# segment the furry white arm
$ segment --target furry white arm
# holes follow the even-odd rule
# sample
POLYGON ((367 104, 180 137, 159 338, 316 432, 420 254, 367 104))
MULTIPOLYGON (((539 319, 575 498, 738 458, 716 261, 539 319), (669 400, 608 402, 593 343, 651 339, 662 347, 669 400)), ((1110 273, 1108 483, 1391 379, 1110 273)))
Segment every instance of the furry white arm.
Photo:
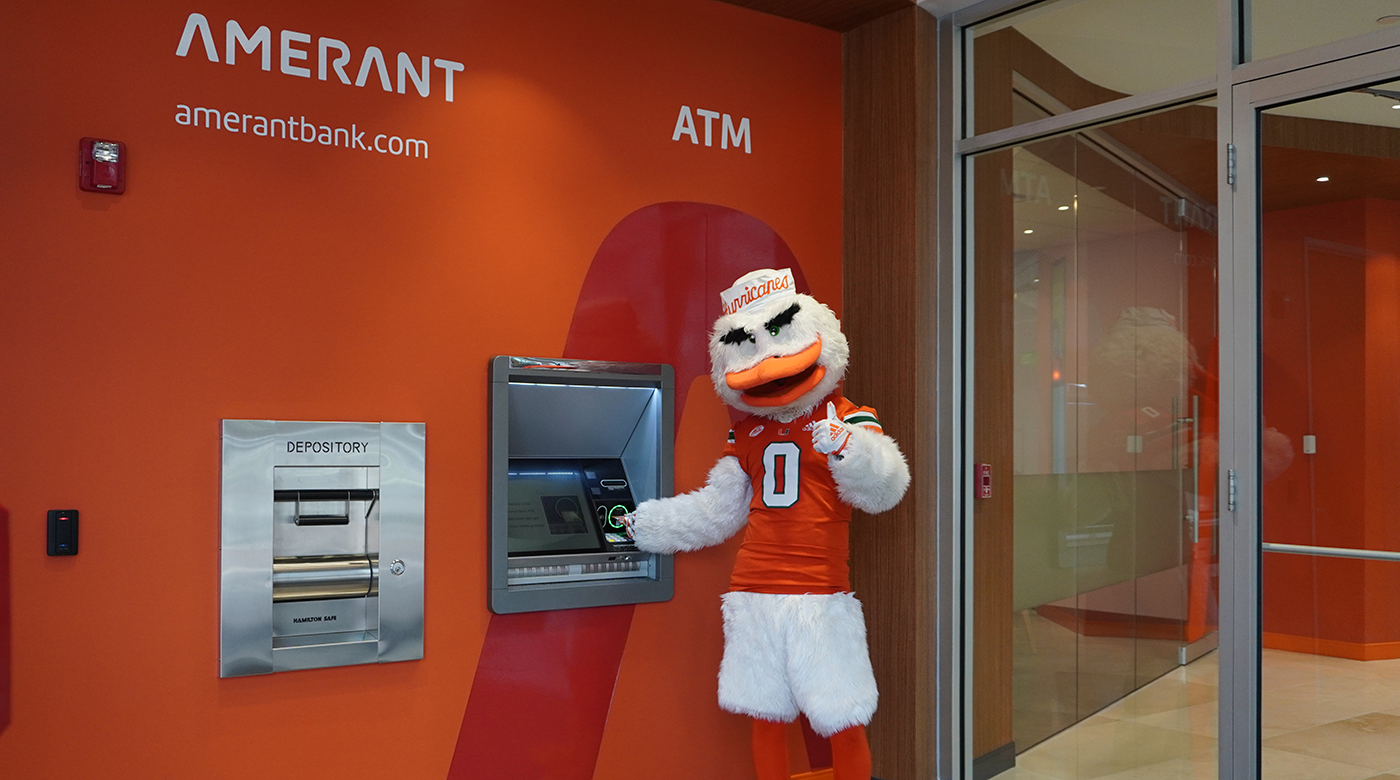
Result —
POLYGON ((743 471, 736 457, 727 456, 720 459, 709 473, 705 486, 689 493, 642 502, 628 520, 634 539, 641 550, 649 552, 670 553, 695 550, 721 543, 736 533, 746 523, 752 492, 750 479, 743 471))
POLYGON ((850 427, 850 439, 841 454, 827 459, 841 499, 856 508, 869 513, 883 512, 898 504, 910 483, 909 467, 896 442, 886 435, 858 425, 850 427))

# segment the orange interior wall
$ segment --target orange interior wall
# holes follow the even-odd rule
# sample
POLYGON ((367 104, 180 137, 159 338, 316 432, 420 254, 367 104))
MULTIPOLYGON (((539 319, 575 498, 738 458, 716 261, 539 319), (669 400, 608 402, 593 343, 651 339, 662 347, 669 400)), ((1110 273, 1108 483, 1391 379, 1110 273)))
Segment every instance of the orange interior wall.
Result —
MULTIPOLYGON (((798 256, 815 296, 840 310, 841 54, 839 34, 705 0, 492 1, 420 0, 301 5, 262 1, 114 3, 7 3, 0 18, 0 133, 8 151, 0 216, 0 442, 0 501, 12 510, 13 721, 0 737, 0 765, 7 776, 49 776, 58 759, 69 777, 334 777, 372 765, 409 779, 445 776, 486 629, 487 361, 494 354, 559 355, 580 286, 598 244, 621 218, 648 204, 676 200, 722 204, 754 215, 775 229, 798 256), (219 420, 226 418, 425 421, 428 429, 426 655, 422 661, 220 680, 217 675, 219 615, 219 420), (177 125, 176 104, 311 120, 428 140, 426 160, 177 125), (443 100, 440 69, 429 97, 351 86, 315 78, 317 37, 345 41, 353 80, 366 45, 382 48, 393 79, 397 52, 462 61, 453 103, 443 100), (208 62, 197 34, 187 58, 174 55, 187 15, 205 14, 221 54, 226 20, 272 31, 272 72, 241 51, 236 65, 208 62), (78 192, 75 147, 87 135, 128 144, 127 193, 119 196, 78 192), (752 154, 712 146, 671 140, 680 105, 751 119, 752 154), (82 511, 81 554, 67 559, 44 556, 44 516, 51 507, 82 511), (279 31, 310 33, 310 80, 279 73, 279 31)), ((744 777, 748 770, 748 726, 713 701, 721 631, 718 604, 733 554, 722 548, 678 559, 675 600, 637 608, 595 777, 653 778, 659 761, 676 760, 674 777, 744 777)), ((677 489, 697 485, 722 446, 728 419, 708 388, 696 387, 679 426, 677 489)))
MULTIPOLYGON (((1365 398, 1366 441, 1364 470, 1366 475, 1364 548, 1378 550, 1400 551, 1400 532, 1395 523, 1396 508, 1400 506, 1400 450, 1395 446, 1400 434, 1400 407, 1395 389, 1400 385, 1400 224, 1400 202, 1370 199, 1364 201, 1366 262, 1365 281, 1366 345, 1365 398)), ((1394 617, 1400 609, 1400 563, 1366 562, 1362 564, 1365 619, 1363 642, 1387 647, 1384 657, 1400 657, 1400 624, 1394 617)))
MULTIPOLYGON (((1268 213, 1264 219, 1264 336, 1263 395, 1265 422, 1288 438, 1294 451, 1292 463, 1264 487, 1264 541, 1353 548, 1400 549, 1400 537, 1393 525, 1400 457, 1393 444, 1400 429, 1394 394, 1400 375, 1400 235, 1394 224, 1400 216, 1400 202, 1359 200, 1268 213), (1302 435, 1318 435, 1317 455, 1302 454, 1302 435)), ((1400 627, 1392 618, 1400 604, 1400 565, 1273 553, 1263 556, 1263 615, 1266 644, 1362 658, 1400 656, 1400 627)))

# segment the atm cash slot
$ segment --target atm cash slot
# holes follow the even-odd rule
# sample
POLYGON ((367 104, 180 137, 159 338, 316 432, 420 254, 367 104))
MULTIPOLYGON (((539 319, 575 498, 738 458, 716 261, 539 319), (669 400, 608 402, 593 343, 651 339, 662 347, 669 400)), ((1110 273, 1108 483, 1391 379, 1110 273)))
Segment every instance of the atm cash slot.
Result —
POLYGON ((369 501, 364 515, 367 519, 380 494, 377 489, 324 489, 290 490, 274 490, 274 502, 292 502, 296 504, 293 520, 297 526, 346 525, 350 524, 349 509, 351 501, 369 501), (310 503, 343 502, 345 506, 345 514, 308 514, 302 512, 302 502, 310 503))
POLYGON ((330 556, 274 558, 273 563, 272 586, 274 603, 283 602, 328 599, 361 598, 378 595, 377 559, 363 555, 334 555, 330 556))
POLYGON ((521 566, 511 566, 507 573, 508 582, 513 585, 634 579, 645 579, 653 576, 654 568, 648 559, 606 561, 587 563, 521 566))

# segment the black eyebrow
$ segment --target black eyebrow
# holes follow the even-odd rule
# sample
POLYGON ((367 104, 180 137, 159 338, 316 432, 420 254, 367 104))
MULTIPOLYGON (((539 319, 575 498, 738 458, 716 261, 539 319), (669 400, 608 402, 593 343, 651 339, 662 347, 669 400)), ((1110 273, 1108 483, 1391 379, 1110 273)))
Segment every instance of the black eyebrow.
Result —
POLYGON ((800 306, 795 303, 788 308, 765 323, 765 329, 777 328, 790 324, 796 315, 800 310, 800 306))
POLYGON ((741 328, 735 328, 730 331, 720 338, 720 342, 726 344, 739 344, 751 340, 750 334, 745 330, 741 328))

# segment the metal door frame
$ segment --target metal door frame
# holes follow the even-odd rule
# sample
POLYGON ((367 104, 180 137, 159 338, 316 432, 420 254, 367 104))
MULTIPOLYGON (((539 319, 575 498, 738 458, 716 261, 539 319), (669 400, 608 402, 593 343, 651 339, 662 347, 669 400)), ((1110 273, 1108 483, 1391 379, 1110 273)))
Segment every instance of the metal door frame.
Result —
POLYGON ((1222 413, 1219 496, 1237 496, 1221 536, 1220 778, 1260 778, 1261 632, 1261 504, 1260 453, 1262 432, 1261 403, 1261 310, 1260 111, 1377 82, 1400 79, 1400 46, 1392 46, 1349 57, 1346 49, 1336 47, 1342 58, 1321 61, 1306 67, 1233 83, 1221 114, 1221 133, 1227 145, 1225 171, 1233 159, 1235 175, 1221 184, 1221 385, 1222 413))

